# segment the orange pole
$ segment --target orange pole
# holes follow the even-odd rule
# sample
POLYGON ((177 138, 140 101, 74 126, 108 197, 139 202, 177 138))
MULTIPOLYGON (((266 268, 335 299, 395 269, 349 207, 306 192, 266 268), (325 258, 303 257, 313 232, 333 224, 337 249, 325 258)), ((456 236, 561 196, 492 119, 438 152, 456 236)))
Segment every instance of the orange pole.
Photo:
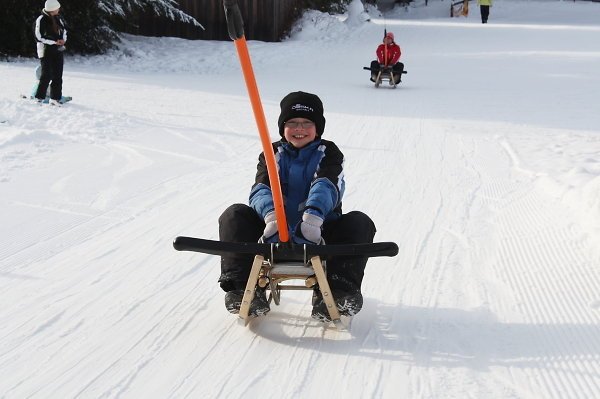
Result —
POLYGON ((384 39, 384 66, 387 67, 388 58, 387 51, 387 43, 385 41, 385 37, 384 39))
POLYGON ((280 241, 285 242, 289 241, 289 235, 286 217, 283 202, 283 197, 276 162, 270 137, 258 89, 256 82, 246 41, 243 35, 239 38, 234 40, 244 77, 258 129, 266 162, 276 215, 280 241))

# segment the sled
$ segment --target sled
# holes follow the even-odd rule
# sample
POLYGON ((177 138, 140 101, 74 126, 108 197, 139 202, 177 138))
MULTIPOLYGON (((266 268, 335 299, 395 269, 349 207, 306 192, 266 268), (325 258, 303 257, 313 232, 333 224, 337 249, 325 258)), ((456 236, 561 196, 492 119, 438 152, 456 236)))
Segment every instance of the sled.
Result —
POLYGON ((250 306, 258 286, 269 291, 268 301, 279 305, 282 291, 291 290, 320 290, 331 320, 339 330, 345 330, 346 326, 335 304, 335 300, 326 277, 326 260, 333 257, 344 256, 378 257, 385 256, 392 257, 398 255, 398 245, 392 242, 383 242, 367 244, 315 245, 303 245, 287 243, 243 243, 225 242, 188 237, 176 237, 173 243, 174 248, 179 251, 192 251, 221 256, 243 255, 254 255, 254 259, 244 293, 239 313, 240 322, 246 326, 250 320, 249 314, 250 306))
POLYGON ((342 326, 341 318, 334 301, 326 276, 325 260, 334 256, 358 256, 363 257, 386 256, 395 256, 398 252, 398 246, 394 243, 385 243, 346 245, 300 245, 291 243, 287 226, 282 192, 275 157, 266 122, 245 38, 242 15, 236 0, 224 0, 223 3, 229 36, 234 41, 260 136, 268 172, 279 233, 280 243, 237 243, 206 240, 189 237, 176 237, 173 243, 175 249, 181 251, 193 251, 222 256, 243 254, 254 256, 249 276, 242 299, 239 316, 244 325, 248 325, 250 305, 255 294, 257 286, 270 290, 269 300, 279 304, 281 292, 287 289, 319 289, 323 297, 331 319, 338 326, 342 326), (304 285, 293 288, 282 283, 288 280, 304 280, 304 285))
MULTIPOLYGON (((385 81, 389 83, 389 85, 396 89, 397 85, 393 78, 393 71, 391 67, 386 67, 379 70, 375 79, 374 86, 377 88, 385 81)), ((370 67, 363 67, 364 71, 365 70, 373 71, 370 67)), ((402 74, 407 74, 407 71, 403 69, 402 74)))

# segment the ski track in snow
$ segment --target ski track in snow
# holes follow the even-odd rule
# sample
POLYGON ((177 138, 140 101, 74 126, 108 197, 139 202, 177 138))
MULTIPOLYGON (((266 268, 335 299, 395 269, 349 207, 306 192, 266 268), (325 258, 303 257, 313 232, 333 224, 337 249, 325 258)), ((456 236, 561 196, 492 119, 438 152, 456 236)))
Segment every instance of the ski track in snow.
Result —
POLYGON ((16 98, 32 85, 34 60, 0 64, 0 76, 7 86, 0 98, 0 198, 3 237, 0 248, 0 398, 108 398, 131 397, 190 398, 314 397, 375 398, 600 398, 600 205, 599 118, 593 108, 598 81, 600 32, 589 2, 519 2, 503 1, 493 7, 489 27, 479 25, 476 7, 467 19, 447 19, 447 4, 432 2, 427 12, 415 1, 409 15, 434 15, 428 20, 410 19, 401 8, 388 15, 385 26, 399 37, 408 72, 401 87, 372 89, 361 66, 368 64, 385 21, 353 22, 310 11, 289 40, 281 43, 248 42, 272 138, 277 137, 278 100, 289 91, 301 90, 318 93, 324 101, 327 124, 325 138, 334 140, 346 155, 345 211, 363 210, 377 222, 377 241, 396 241, 401 249, 398 257, 370 259, 363 284, 365 303, 347 334, 310 319, 310 293, 286 292, 268 316, 243 327, 223 307, 223 293, 218 286, 219 258, 172 250, 171 241, 178 235, 218 239, 218 216, 230 203, 246 202, 261 147, 232 43, 125 37, 122 50, 97 57, 70 57, 65 66, 65 93, 75 100, 59 109, 16 98), (340 59, 353 68, 339 70, 340 59))

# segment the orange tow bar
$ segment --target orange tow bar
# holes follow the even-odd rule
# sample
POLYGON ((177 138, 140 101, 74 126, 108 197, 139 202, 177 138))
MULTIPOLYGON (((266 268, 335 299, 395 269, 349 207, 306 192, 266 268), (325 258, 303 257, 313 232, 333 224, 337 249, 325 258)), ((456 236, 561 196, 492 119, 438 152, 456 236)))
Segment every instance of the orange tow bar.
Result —
POLYGON ((229 34, 235 45, 242 69, 243 74, 259 133, 266 162, 273 199, 280 241, 285 242, 289 242, 289 235, 283 200, 282 192, 275 158, 271 141, 256 81, 254 74, 246 40, 244 36, 243 22, 239 8, 236 0, 223 0, 224 5, 229 34))

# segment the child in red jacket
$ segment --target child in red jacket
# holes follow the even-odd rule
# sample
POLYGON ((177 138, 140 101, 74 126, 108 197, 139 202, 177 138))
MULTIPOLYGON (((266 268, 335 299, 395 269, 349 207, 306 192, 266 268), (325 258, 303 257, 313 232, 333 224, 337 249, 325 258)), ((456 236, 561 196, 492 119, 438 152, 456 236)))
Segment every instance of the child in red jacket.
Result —
POLYGON ((378 46, 376 53, 378 59, 371 62, 371 73, 372 71, 371 81, 375 81, 376 78, 380 70, 386 68, 391 68, 393 73, 394 83, 397 84, 401 81, 401 76, 404 69, 404 64, 399 61, 401 54, 401 49, 394 41, 394 35, 392 32, 388 32, 383 39, 383 43, 378 46))

